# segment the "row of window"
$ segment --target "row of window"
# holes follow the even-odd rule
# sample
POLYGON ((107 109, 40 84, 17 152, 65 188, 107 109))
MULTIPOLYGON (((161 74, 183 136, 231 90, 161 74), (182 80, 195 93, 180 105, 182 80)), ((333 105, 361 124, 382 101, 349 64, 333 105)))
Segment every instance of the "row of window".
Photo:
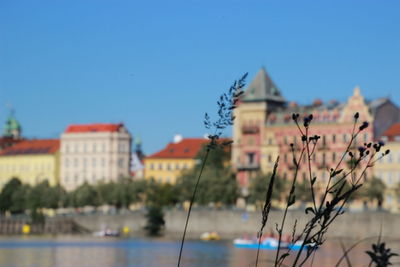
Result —
MULTIPOLYGON (((99 166, 98 165, 102 167, 106 167, 107 165, 107 160, 106 162, 105 158, 97 159, 99 158, 91 158, 93 159, 88 158, 84 158, 80 160, 77 158, 73 159, 66 158, 64 161, 64 165, 66 168, 73 167, 79 167, 81 166, 85 168, 89 166, 94 167, 94 168, 99 166)), ((117 162, 118 166, 122 168, 123 167, 125 167, 125 162, 124 158, 119 158, 117 162)))
MULTIPOLYGON (((325 145, 329 143, 336 143, 342 141, 342 142, 347 143, 351 140, 351 134, 349 134, 345 133, 341 135, 341 140, 340 139, 340 135, 333 134, 331 135, 323 135, 321 136, 321 140, 319 141, 319 145, 325 145)), ((283 144, 288 145, 291 143, 296 144, 301 142, 301 137, 299 136, 293 136, 291 139, 287 136, 283 136, 283 144)), ((362 141, 364 142, 368 142, 371 140, 368 140, 369 136, 368 133, 364 133, 362 137, 362 141)), ((271 137, 268 140, 268 144, 271 145, 273 141, 271 137)))
POLYGON ((392 151, 392 153, 390 153, 384 157, 383 157, 379 159, 379 163, 400 163, 400 152, 399 152, 396 154, 395 155, 392 151))
MULTIPOLYGON (((105 143, 97 144, 99 143, 85 143, 81 144, 64 144, 64 152, 67 153, 90 153, 105 152, 109 152, 105 143)), ((129 143, 123 142, 125 143, 119 143, 118 146, 118 152, 129 152, 130 150, 129 143)))
POLYGON ((168 171, 177 170, 181 170, 189 168, 187 167, 189 166, 185 163, 178 163, 174 164, 166 163, 168 164, 158 163, 159 164, 154 163, 150 163, 148 168, 151 170, 170 170, 168 171))
POLYGON ((379 171, 377 172, 376 173, 377 177, 383 181, 385 183, 389 185, 394 185, 398 183, 400 183, 400 172, 392 171, 379 171))
POLYGON ((21 172, 40 171, 52 171, 53 169, 53 164, 50 163, 46 164, 19 164, 13 163, 15 164, 10 163, 12 164, 0 164, 0 171, 11 172, 21 172))

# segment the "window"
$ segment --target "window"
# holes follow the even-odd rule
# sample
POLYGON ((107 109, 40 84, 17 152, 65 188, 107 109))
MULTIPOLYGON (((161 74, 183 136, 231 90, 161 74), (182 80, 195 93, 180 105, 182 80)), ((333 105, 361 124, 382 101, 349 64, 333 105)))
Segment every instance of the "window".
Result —
POLYGON ((67 159, 69 158, 65 159, 65 167, 68 168, 69 166, 69 159, 67 159))
POLYGON ((93 152, 96 152, 96 143, 94 143, 93 146, 93 152))
POLYGON ((97 163, 96 158, 93 158, 92 161, 92 166, 95 167, 96 167, 97 163))
POLYGON ((101 162, 102 167, 105 167, 106 165, 106 161, 104 157, 103 159, 102 157, 101 162))
POLYGON ((162 163, 159 163, 158 168, 160 170, 162 170, 162 163))
POLYGON ((322 138, 322 145, 325 146, 326 146, 326 135, 323 135, 322 138))
POLYGON ((343 142, 347 142, 347 134, 343 134, 343 142))
POLYGON ((268 138, 268 145, 272 145, 272 138, 268 138))
POLYGON ((87 146, 86 142, 83 146, 83 152, 86 153, 87 151, 87 146))
POLYGON ((171 166, 168 162, 167 166, 167 170, 171 170, 171 166))
POLYGON ((119 158, 118 161, 118 166, 120 167, 124 167, 124 159, 123 158, 119 158))
POLYGON ((271 154, 268 154, 268 162, 271 163, 272 162, 272 158, 271 154))
POLYGON ((70 152, 69 151, 69 145, 67 144, 66 143, 65 148, 66 153, 70 152))
POLYGON ((74 160, 74 167, 78 167, 79 165, 78 159, 76 157, 74 160))
POLYGON ((390 152, 387 156, 387 163, 392 163, 393 157, 392 159, 392 155, 390 152))
POLYGON ((176 164, 175 167, 176 170, 179 170, 180 169, 179 164, 176 164))
POLYGON ((336 136, 334 133, 332 136, 332 143, 335 143, 336 141, 336 136))
POLYGON ((364 141, 365 143, 368 142, 368 133, 364 133, 364 141))
POLYGON ((284 162, 287 163, 287 154, 284 154, 284 162))
POLYGON ((249 152, 251 153, 247 153, 248 164, 250 165, 254 164, 254 159, 255 153, 249 152))
POLYGON ((288 137, 284 136, 284 144, 287 145, 287 138, 288 137))
POLYGON ((149 169, 152 170, 154 169, 154 164, 152 163, 149 165, 149 169))
POLYGON ((166 182, 168 183, 172 182, 171 181, 170 177, 166 177, 166 182))
POLYGON ((332 154, 332 161, 335 162, 336 160, 336 154, 334 151, 332 154))
POLYGON ((102 147, 102 152, 106 152, 106 146, 103 142, 102 147))

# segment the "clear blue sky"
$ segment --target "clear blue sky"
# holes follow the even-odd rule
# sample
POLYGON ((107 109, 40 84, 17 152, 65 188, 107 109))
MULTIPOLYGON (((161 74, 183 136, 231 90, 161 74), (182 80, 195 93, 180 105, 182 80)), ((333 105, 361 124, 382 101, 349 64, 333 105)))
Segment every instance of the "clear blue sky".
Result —
POLYGON ((71 123, 124 122, 134 137, 141 135, 145 152, 149 154, 163 148, 176 132, 188 137, 202 136, 205 132, 202 122, 204 112, 213 113, 216 109, 216 98, 241 74, 248 71, 251 79, 261 66, 265 67, 286 98, 309 104, 314 98, 346 100, 355 85, 359 85, 366 99, 389 95, 395 103, 400 104, 400 1, 348 1, 242 1, 228 0, 175 1, 71 0, 27 1, 2 0, 0 4, 0 122, 3 123, 8 113, 5 104, 11 102, 27 137, 56 138, 71 123))

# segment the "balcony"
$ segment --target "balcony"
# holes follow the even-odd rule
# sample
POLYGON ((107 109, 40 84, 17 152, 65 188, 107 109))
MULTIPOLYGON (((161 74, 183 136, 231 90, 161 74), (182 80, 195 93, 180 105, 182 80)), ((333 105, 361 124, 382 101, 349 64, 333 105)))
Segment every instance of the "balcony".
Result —
POLYGON ((242 129, 242 133, 245 134, 255 134, 259 133, 260 130, 258 126, 243 126, 242 129))
POLYGON ((251 163, 240 163, 237 165, 237 169, 240 171, 250 171, 254 170, 252 171, 259 170, 260 168, 260 164, 255 162, 251 163))

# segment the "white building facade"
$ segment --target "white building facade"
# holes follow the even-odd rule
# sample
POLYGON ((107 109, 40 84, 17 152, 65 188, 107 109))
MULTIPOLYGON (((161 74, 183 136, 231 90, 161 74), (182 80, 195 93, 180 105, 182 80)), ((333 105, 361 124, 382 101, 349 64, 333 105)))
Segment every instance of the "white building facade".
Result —
POLYGON ((128 177, 130 173, 131 147, 132 137, 123 124, 84 124, 82 125, 70 125, 61 136, 60 183, 67 190, 72 190, 86 182, 92 184, 96 184, 100 182, 106 183, 111 181, 115 181, 121 177, 128 177))

